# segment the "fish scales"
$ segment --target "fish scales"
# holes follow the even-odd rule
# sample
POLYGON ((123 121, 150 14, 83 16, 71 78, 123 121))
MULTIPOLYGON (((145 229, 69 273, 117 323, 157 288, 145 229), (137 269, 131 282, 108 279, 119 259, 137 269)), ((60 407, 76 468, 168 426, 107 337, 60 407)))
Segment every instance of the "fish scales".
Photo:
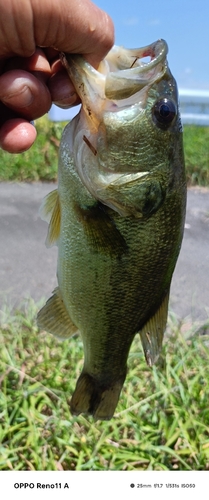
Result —
POLYGON ((38 326, 61 338, 67 338, 79 331, 82 338, 84 350, 84 366, 71 399, 71 411, 75 414, 83 413, 92 414, 95 419, 110 419, 114 413, 126 375, 128 354, 135 335, 140 335, 147 363, 151 366, 160 355, 167 317, 170 284, 182 242, 186 202, 186 186, 182 137, 178 106, 177 85, 166 63, 167 45, 162 39, 145 48, 130 50, 115 46, 97 71, 79 56, 62 55, 62 59, 80 97, 82 104, 81 112, 64 130, 60 146, 58 176, 58 190, 45 199, 41 209, 42 217, 49 222, 47 245, 58 244, 58 262, 57 269, 58 287, 38 315, 38 326), (150 62, 143 64, 141 59, 145 53, 150 55, 150 62), (131 63, 128 70, 127 59, 131 63))

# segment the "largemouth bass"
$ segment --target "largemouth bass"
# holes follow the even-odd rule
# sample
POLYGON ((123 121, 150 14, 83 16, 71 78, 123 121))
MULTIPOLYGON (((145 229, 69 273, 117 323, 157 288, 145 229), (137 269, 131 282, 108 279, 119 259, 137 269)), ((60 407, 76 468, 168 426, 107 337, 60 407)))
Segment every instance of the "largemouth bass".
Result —
POLYGON ((96 70, 80 56, 63 54, 62 59, 82 103, 81 111, 64 130, 60 146, 58 177, 58 189, 48 195, 41 206, 42 217, 49 222, 47 245, 58 244, 58 265, 57 269, 58 287, 37 316, 39 327, 65 340, 79 330, 84 348, 84 366, 71 399, 71 413, 76 414, 85 413, 93 415, 95 419, 109 419, 113 416, 126 375, 128 354, 135 335, 140 335, 147 363, 151 366, 157 359, 161 350, 164 332, 166 327, 170 284, 182 241, 185 216, 186 194, 182 132, 178 104, 177 85, 168 67, 166 41, 160 40, 146 47, 130 50, 115 46, 96 70))

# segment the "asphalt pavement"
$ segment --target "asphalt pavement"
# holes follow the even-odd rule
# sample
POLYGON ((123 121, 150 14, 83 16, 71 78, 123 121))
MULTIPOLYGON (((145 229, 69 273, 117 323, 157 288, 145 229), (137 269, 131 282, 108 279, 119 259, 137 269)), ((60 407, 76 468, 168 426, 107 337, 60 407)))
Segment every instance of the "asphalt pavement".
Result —
MULTIPOLYGON (((48 225, 39 218, 38 210, 44 196, 57 187, 49 183, 2 183, 0 185, 0 309, 6 304, 13 308, 19 307, 25 298, 31 297, 36 301, 50 296, 53 289, 57 286, 56 275, 57 250, 55 246, 47 250, 44 244, 48 225)), ((209 190, 202 188, 193 188, 188 190, 187 212, 184 236, 182 247, 172 281, 170 300, 170 309, 180 318, 203 322, 209 320, 209 190)))

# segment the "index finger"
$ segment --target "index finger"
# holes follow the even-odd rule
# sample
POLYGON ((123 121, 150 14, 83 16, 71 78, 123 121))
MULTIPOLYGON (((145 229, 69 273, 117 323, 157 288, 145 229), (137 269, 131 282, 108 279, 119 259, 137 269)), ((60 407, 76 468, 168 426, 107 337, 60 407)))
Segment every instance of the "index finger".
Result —
POLYGON ((108 14, 103 11, 89 0, 45 0, 41 2, 36 0, 11 0, 2 4, 2 9, 0 19, 0 60, 17 55, 24 57, 30 57, 35 51, 36 47, 51 47, 59 51, 82 54, 92 65, 97 66, 111 48, 114 42, 114 30, 112 21, 108 14))

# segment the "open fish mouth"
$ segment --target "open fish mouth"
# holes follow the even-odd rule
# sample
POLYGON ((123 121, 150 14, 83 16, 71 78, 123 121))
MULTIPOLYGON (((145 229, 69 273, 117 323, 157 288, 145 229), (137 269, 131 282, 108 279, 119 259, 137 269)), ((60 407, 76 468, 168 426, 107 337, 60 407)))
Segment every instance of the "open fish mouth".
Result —
MULTIPOLYGON (((114 108, 109 101, 122 101, 132 96, 148 86, 151 86, 156 80, 161 78, 167 69, 166 62, 166 58, 168 51, 167 43, 162 39, 144 47, 136 49, 126 49, 115 45, 100 65, 97 71, 79 55, 65 54, 61 52, 61 59, 63 64, 66 68, 69 75, 82 102, 84 109, 93 125, 97 125, 96 121, 101 119, 101 112, 108 110, 114 111, 114 108), (148 57, 151 59, 146 62, 143 59, 148 57)), ((122 102, 116 104, 120 107, 126 103, 122 102)), ((125 104, 130 105, 131 101, 125 104)))
POLYGON ((106 97, 110 99, 121 99, 129 97, 143 88, 147 85, 153 83, 157 76, 161 77, 164 70, 165 61, 168 51, 168 46, 164 40, 158 40, 158 41, 139 49, 125 49, 116 47, 110 52, 106 59, 109 63, 110 71, 106 77, 105 92, 106 97), (146 57, 151 57, 147 63, 142 60, 146 57))

